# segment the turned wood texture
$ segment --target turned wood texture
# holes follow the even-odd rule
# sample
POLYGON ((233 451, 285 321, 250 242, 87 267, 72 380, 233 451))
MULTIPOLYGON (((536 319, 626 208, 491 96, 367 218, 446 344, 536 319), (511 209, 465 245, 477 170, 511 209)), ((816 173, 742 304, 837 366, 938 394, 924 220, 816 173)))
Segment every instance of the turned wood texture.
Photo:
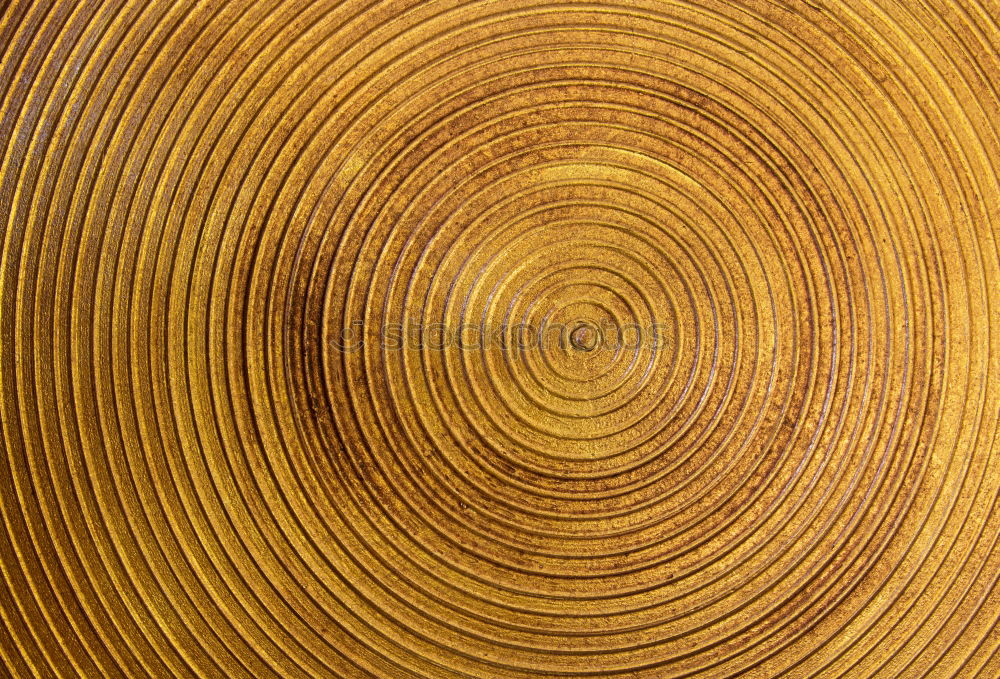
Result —
POLYGON ((442 678, 1000 677, 1000 178, 1000 4, 995 0, 381 0, 7 1, 0 20, 0 678, 442 678))

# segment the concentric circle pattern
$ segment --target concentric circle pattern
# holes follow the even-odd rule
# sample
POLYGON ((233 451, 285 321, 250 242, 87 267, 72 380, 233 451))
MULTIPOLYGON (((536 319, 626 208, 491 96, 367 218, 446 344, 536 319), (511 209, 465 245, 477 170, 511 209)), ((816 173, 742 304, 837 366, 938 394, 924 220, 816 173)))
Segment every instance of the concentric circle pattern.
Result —
POLYGON ((1000 677, 1000 7, 995 0, 264 0, 10 1, 0 15, 0 677, 444 678, 617 677, 1000 677))

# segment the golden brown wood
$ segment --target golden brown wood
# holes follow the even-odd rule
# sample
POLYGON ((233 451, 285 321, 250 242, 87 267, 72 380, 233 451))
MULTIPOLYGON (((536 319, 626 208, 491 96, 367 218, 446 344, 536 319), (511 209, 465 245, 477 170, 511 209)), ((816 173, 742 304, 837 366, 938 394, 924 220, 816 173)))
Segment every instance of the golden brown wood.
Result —
POLYGON ((170 0, 86 2, 12 0, 0 13, 0 676, 69 678, 546 677, 1000 677, 1000 426, 1000 7, 996 0, 544 0, 170 0))

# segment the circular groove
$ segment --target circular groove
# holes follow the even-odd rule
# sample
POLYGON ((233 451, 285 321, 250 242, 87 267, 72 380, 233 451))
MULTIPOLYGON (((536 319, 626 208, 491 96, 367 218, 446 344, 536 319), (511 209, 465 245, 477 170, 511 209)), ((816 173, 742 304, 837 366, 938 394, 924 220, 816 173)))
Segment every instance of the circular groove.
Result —
POLYGON ((1000 8, 991 0, 652 1, 382 0, 71 3, 13 1, 0 11, 0 629, 0 674, 18 677, 986 677, 1000 677, 1000 287, 1000 8))

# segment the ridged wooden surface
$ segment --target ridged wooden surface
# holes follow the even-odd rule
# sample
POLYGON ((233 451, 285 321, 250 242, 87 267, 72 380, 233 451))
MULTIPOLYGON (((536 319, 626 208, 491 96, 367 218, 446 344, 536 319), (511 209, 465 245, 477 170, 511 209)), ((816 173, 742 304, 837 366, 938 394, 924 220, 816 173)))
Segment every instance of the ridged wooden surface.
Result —
POLYGON ((1000 7, 995 0, 611 0, 607 2, 403 0, 11 1, 0 14, 0 676, 77 678, 536 677, 1000 677, 1000 251, 1000 7), (643 330, 640 341, 610 344, 608 328, 643 330), (516 341, 516 330, 564 329, 536 343, 516 341))

